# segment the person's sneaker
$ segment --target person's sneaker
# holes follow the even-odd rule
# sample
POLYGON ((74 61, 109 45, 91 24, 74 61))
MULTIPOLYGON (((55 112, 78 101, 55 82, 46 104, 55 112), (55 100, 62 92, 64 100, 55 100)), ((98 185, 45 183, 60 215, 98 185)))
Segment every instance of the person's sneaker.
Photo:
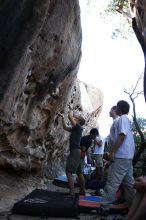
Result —
POLYGON ((104 191, 105 190, 101 189, 99 191, 100 196, 103 196, 104 195, 104 191))
POLYGON ((95 195, 99 196, 103 196, 104 194, 104 190, 103 189, 99 189, 95 191, 95 195))

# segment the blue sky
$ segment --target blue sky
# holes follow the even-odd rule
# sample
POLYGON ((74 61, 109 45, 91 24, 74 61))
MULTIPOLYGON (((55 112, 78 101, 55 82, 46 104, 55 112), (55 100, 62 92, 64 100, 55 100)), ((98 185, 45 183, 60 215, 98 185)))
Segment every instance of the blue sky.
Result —
MULTIPOLYGON (((112 120, 109 116, 109 111, 111 106, 115 105, 118 101, 122 99, 127 100, 131 104, 128 96, 123 92, 125 87, 128 92, 130 92, 135 84, 140 75, 143 73, 144 67, 144 60, 142 51, 140 46, 134 34, 133 35, 130 40, 126 40, 119 37, 115 39, 112 39, 112 32, 116 26, 116 23, 118 23, 118 18, 113 16, 113 17, 105 22, 99 14, 105 4, 108 0, 103 0, 93 1, 94 7, 87 8, 85 1, 80 0, 81 8, 81 15, 83 36, 82 51, 82 58, 78 75, 79 79, 87 83, 95 86, 100 89, 104 94, 104 99, 103 110, 98 120, 100 132, 105 136, 108 135, 109 130, 112 120)), ((146 107, 143 94, 136 100, 136 109, 137 115, 141 117, 145 117, 146 107)), ((139 83, 138 92, 143 90, 143 78, 139 83)), ((130 117, 132 114, 132 110, 129 115, 130 117)))

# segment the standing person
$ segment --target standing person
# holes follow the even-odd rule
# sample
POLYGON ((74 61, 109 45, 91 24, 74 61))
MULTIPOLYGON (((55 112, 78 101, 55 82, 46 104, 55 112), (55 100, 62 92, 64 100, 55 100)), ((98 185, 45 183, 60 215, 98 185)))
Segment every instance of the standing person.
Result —
POLYGON ((67 159, 66 170, 66 176, 67 176, 70 189, 70 195, 73 196, 74 196, 75 192, 74 186, 74 182, 72 174, 75 173, 78 175, 80 186, 80 194, 83 195, 85 194, 85 182, 84 177, 82 173, 81 164, 81 150, 80 143, 83 130, 83 126, 85 122, 84 118, 80 116, 73 116, 72 112, 70 110, 68 113, 68 118, 71 123, 71 126, 67 126, 65 122, 64 115, 60 113, 58 114, 62 119, 62 121, 63 129, 71 133, 70 136, 69 143, 70 141, 70 153, 67 159))
POLYGON ((98 181, 102 181, 103 179, 103 159, 104 149, 104 145, 105 143, 104 138, 99 135, 99 130, 98 133, 94 142, 94 144, 93 159, 95 160, 96 172, 96 180, 98 181))
POLYGON ((102 194, 102 196, 106 199, 104 200, 114 201, 116 196, 116 192, 117 192, 121 183, 123 183, 125 199, 129 204, 131 203, 135 193, 135 189, 133 187, 134 182, 133 173, 133 169, 132 160, 134 155, 135 149, 135 147, 133 135, 131 129, 131 124, 129 119, 127 115, 128 115, 130 107, 128 103, 126 101, 122 100, 117 103, 117 114, 120 116, 117 125, 117 130, 116 128, 117 133, 115 137, 117 137, 114 141, 114 142, 111 149, 110 156, 111 160, 113 161, 110 168, 110 172, 109 172, 106 185, 102 194))
POLYGON ((116 138, 117 132, 117 125, 119 118, 118 114, 117 116, 117 112, 116 109, 117 111, 117 106, 113 106, 110 110, 109 115, 111 118, 112 116, 113 122, 110 129, 110 133, 108 137, 109 150, 109 152, 111 148, 114 142, 114 141, 117 137, 116 138))
POLYGON ((81 152, 82 158, 82 163, 84 163, 85 156, 87 153, 87 161, 91 162, 89 161, 91 161, 91 157, 90 152, 91 149, 90 149, 94 140, 95 140, 97 135, 98 135, 98 129, 96 128, 92 128, 90 131, 89 135, 83 136, 81 139, 81 140, 80 144, 82 153, 81 152))

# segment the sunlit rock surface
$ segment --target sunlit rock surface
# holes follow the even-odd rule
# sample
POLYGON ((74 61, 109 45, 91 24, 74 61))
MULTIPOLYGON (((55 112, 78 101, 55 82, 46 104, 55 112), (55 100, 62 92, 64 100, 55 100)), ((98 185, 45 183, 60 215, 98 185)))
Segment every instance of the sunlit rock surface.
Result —
MULTIPOLYGON (((97 120, 102 108, 103 102, 103 94, 99 89, 92 86, 84 83, 77 80, 76 79, 69 94, 68 95, 68 99, 67 106, 69 105, 73 110, 74 114, 81 115, 84 117, 86 122, 84 128, 83 135, 85 135, 89 133, 90 129, 94 127, 98 127, 98 120, 97 120), (82 98, 86 96, 86 100, 82 98)), ((44 175, 48 177, 50 176, 54 176, 57 170, 60 174, 64 171, 64 167, 66 160, 66 158, 69 152, 69 133, 63 130, 61 122, 61 119, 56 116, 56 126, 52 127, 50 131, 50 136, 48 137, 51 137, 52 141, 50 142, 46 142, 46 146, 48 153, 49 151, 48 156, 47 165, 44 170, 44 175), (47 144, 48 143, 48 147, 47 144)), ((69 109, 68 107, 65 107, 62 112, 63 113, 64 113, 66 119, 66 123, 70 122, 69 121, 67 117, 67 113, 69 109)))

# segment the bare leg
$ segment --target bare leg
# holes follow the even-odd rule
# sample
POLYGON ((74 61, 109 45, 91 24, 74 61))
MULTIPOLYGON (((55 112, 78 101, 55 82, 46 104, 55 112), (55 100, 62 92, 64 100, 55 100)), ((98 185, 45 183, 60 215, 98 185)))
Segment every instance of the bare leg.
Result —
POLYGON ((70 190, 70 195, 74 195, 75 193, 74 185, 74 181, 73 178, 72 173, 68 172, 66 172, 66 176, 67 176, 70 190))
POLYGON ((85 180, 83 174, 77 174, 79 179, 80 189, 80 193, 85 193, 85 180))
POLYGON ((135 214, 138 210, 139 204, 141 203, 143 195, 139 192, 137 192, 135 196, 129 211, 128 214, 127 218, 125 219, 128 220, 133 220, 133 218, 135 215, 135 214))

